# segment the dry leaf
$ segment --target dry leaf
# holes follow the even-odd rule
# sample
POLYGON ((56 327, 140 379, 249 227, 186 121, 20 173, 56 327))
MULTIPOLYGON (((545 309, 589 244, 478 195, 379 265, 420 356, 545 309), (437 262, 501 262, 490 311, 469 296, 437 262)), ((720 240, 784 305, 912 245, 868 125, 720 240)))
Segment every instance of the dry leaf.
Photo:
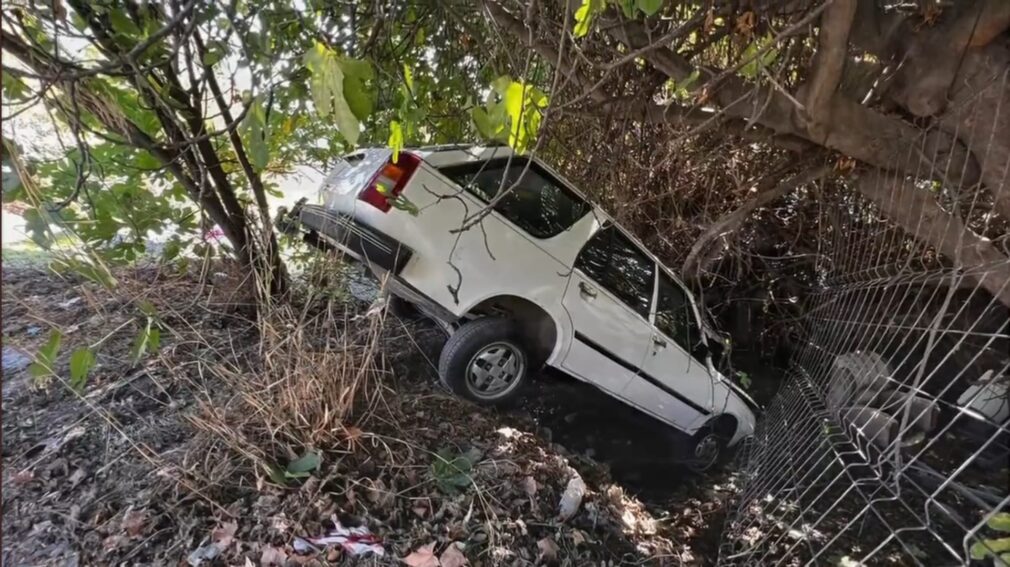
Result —
POLYGON ((537 546, 540 551, 539 560, 546 563, 556 563, 558 558, 558 552, 561 550, 551 537, 547 536, 537 542, 537 546))
POLYGON ((440 558, 441 567, 462 567, 469 564, 465 556, 454 543, 450 543, 447 549, 442 554, 440 558))
POLYGON ((121 523, 121 528, 126 532, 128 536, 132 538, 140 536, 144 529, 147 517, 146 511, 136 511, 128 508, 121 523))
POLYGON ((574 545, 577 546, 583 544, 587 541, 586 535, 580 530, 574 529, 571 534, 571 538, 574 545))
POLYGON ((415 550, 401 561, 410 567, 440 567, 439 559, 434 555, 434 548, 437 542, 431 542, 430 544, 420 547, 415 550))
POLYGON ((283 566, 287 560, 288 554, 282 549, 268 545, 264 546, 260 560, 261 567, 267 567, 272 565, 283 566))
POLYGON ((234 540, 234 536, 237 530, 237 522, 224 522, 212 531, 212 540, 222 551, 228 548, 234 540))
POLYGON ((523 487, 525 492, 531 499, 535 497, 538 487, 537 483, 533 477, 528 476, 523 479, 523 487))
POLYGON ((417 506, 412 508, 412 510, 418 517, 423 519, 427 513, 427 508, 423 506, 417 506))
POLYGON ((33 471, 29 470, 22 470, 15 474, 12 480, 17 485, 22 485, 26 484, 30 482, 34 479, 34 475, 33 471))

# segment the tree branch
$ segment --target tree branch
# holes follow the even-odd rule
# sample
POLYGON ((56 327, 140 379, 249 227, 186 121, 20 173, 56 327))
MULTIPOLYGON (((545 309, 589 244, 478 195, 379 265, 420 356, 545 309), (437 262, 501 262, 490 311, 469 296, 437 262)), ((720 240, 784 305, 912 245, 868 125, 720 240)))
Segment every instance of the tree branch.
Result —
POLYGON ((805 101, 806 116, 802 116, 811 134, 817 139, 826 139, 830 118, 831 99, 834 95, 841 79, 848 50, 848 38, 856 10, 856 0, 834 0, 821 17, 820 29, 818 33, 818 48, 812 64, 813 74, 808 86, 805 101))
POLYGON ((714 255, 707 252, 718 239, 727 237, 740 228, 755 210, 765 206, 798 188, 819 179, 831 171, 830 166, 820 166, 797 174, 784 181, 780 181, 787 171, 795 168, 794 159, 790 158, 763 178, 756 186, 756 193, 739 207, 711 224, 705 232, 695 241, 683 264, 682 273, 686 279, 694 278, 711 263, 714 255))
POLYGON ((958 268, 965 271, 964 277, 977 283, 1003 304, 1010 307, 1010 259, 996 248, 990 241, 979 236, 969 229, 959 217, 941 208, 935 198, 928 192, 915 187, 912 180, 879 170, 873 170, 860 176, 856 183, 857 190, 874 203, 896 224, 920 241, 934 246, 958 268))

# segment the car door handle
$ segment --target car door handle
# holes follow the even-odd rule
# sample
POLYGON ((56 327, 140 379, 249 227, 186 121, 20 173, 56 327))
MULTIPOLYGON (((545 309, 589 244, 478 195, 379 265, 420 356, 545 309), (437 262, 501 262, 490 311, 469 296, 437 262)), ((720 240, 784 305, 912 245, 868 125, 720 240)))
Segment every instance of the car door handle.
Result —
POLYGON ((585 282, 579 282, 580 294, 585 298, 593 299, 597 296, 596 290, 585 282))
POLYGON ((659 348, 665 348, 667 345, 667 341, 662 338, 656 335, 652 336, 652 340, 655 346, 659 348))

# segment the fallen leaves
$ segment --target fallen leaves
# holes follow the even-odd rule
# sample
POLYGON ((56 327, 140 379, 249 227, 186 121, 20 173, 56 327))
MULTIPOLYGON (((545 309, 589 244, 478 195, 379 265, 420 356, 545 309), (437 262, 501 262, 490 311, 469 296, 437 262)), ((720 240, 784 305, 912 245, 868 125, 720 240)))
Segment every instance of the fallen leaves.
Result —
POLYGON ((548 535, 537 542, 537 546, 539 550, 539 561, 546 563, 556 563, 558 559, 558 554, 560 549, 556 542, 548 535))
POLYGON ((406 557, 400 560, 409 567, 440 567, 440 560, 435 556, 434 549, 436 542, 432 542, 416 549, 406 557))
POLYGON ((462 567, 469 564, 465 556, 460 550, 455 543, 451 543, 442 554, 439 560, 442 567, 462 567))
POLYGON ((260 559, 260 567, 279 566, 283 566, 287 560, 288 554, 283 549, 267 545, 263 549, 260 559))
POLYGON ((234 540, 234 537, 238 527, 236 522, 224 522, 212 531, 212 540, 222 551, 228 548, 234 540))
POLYGON ((144 531, 146 525, 147 517, 146 511, 129 508, 125 513, 121 523, 121 527, 129 537, 134 538, 139 537, 144 531))

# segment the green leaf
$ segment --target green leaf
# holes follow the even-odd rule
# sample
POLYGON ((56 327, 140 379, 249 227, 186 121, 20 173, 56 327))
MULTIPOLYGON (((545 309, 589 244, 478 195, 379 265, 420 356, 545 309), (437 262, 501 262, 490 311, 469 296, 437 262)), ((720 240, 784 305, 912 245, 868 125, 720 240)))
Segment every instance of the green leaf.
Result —
POLYGON ((406 86, 410 93, 413 93, 414 85, 412 70, 410 68, 405 62, 403 65, 404 78, 404 82, 406 86))
POLYGON ((316 110, 320 117, 327 117, 332 111, 338 130, 351 146, 355 146, 360 135, 360 124, 357 117, 350 107, 344 93, 344 72, 338 63, 335 52, 317 42, 314 48, 305 55, 305 62, 312 74, 310 85, 311 92, 316 110))
POLYGON ((2 89, 4 97, 9 98, 15 101, 19 101, 25 99, 29 91, 28 87, 24 81, 6 71, 2 71, 2 89))
POLYGON ((575 24, 573 28, 573 36, 576 38, 584 37, 588 33, 597 14, 601 12, 605 8, 604 0, 582 0, 581 4, 575 13, 575 24))
POLYGON ((995 555, 1010 551, 1010 538, 1002 538, 1000 539, 987 539, 974 543, 970 548, 970 554, 972 559, 981 560, 991 555, 995 555))
POLYGON ((62 338, 62 333, 54 328, 51 332, 47 343, 41 347, 35 357, 35 361, 29 368, 30 374, 35 378, 41 378, 53 374, 53 369, 62 338))
POLYGON ((657 13, 662 8, 663 0, 636 0, 637 8, 643 12, 647 16, 651 16, 657 13))
POLYGON ((154 353, 160 347, 160 329, 154 326, 154 320, 149 317, 145 326, 138 334, 135 338, 131 351, 131 358, 134 364, 140 361, 144 356, 148 352, 154 353))
POLYGON ((136 37, 140 35, 141 31, 137 26, 121 8, 112 8, 109 12, 109 22, 114 32, 118 35, 129 37, 136 37))
POLYGON ((321 457, 318 452, 310 451, 288 464, 285 472, 291 475, 306 474, 319 468, 321 464, 321 457))
POLYGON ((228 49, 220 42, 213 42, 207 46, 207 51, 203 54, 202 61, 205 66, 211 67, 223 59, 228 49))
POLYGON ((394 164, 398 162, 398 157, 400 152, 404 146, 404 138, 402 128, 399 122, 395 120, 390 122, 390 133, 388 142, 389 148, 393 151, 392 161, 394 164))
POLYGON ((70 385, 78 391, 82 391, 87 381, 88 374, 95 363, 95 357, 92 351, 86 347, 77 348, 71 355, 70 360, 70 385))
POLYGON ((1010 513, 1005 512, 1001 512, 996 514, 991 518, 987 522, 988 527, 994 530, 1005 532, 1010 532, 1010 513))
POLYGON ((777 48, 773 47, 768 47, 774 39, 769 36, 768 37, 756 39, 746 47, 744 51, 741 55, 741 60, 747 61, 740 69, 740 73, 745 77, 751 79, 756 79, 763 69, 771 65, 778 56, 779 52, 777 48))
POLYGON ((338 63, 344 75, 343 88, 343 95, 355 116, 360 120, 364 120, 370 116, 373 110, 375 96, 373 90, 367 84, 374 79, 374 73, 371 64, 365 61, 348 58, 339 58, 338 63))
POLYGON ((284 470, 277 466, 273 465, 268 465, 266 467, 269 478, 274 482, 282 486, 288 486, 288 478, 286 475, 284 470))
POLYGON ((635 19, 636 0, 620 0, 619 4, 623 14, 626 18, 631 19, 635 19))
POLYGON ((265 114, 262 104, 262 96, 258 96, 254 100, 243 122, 243 128, 247 143, 250 160, 257 171, 262 171, 269 163, 270 154, 268 140, 268 132, 265 114))

